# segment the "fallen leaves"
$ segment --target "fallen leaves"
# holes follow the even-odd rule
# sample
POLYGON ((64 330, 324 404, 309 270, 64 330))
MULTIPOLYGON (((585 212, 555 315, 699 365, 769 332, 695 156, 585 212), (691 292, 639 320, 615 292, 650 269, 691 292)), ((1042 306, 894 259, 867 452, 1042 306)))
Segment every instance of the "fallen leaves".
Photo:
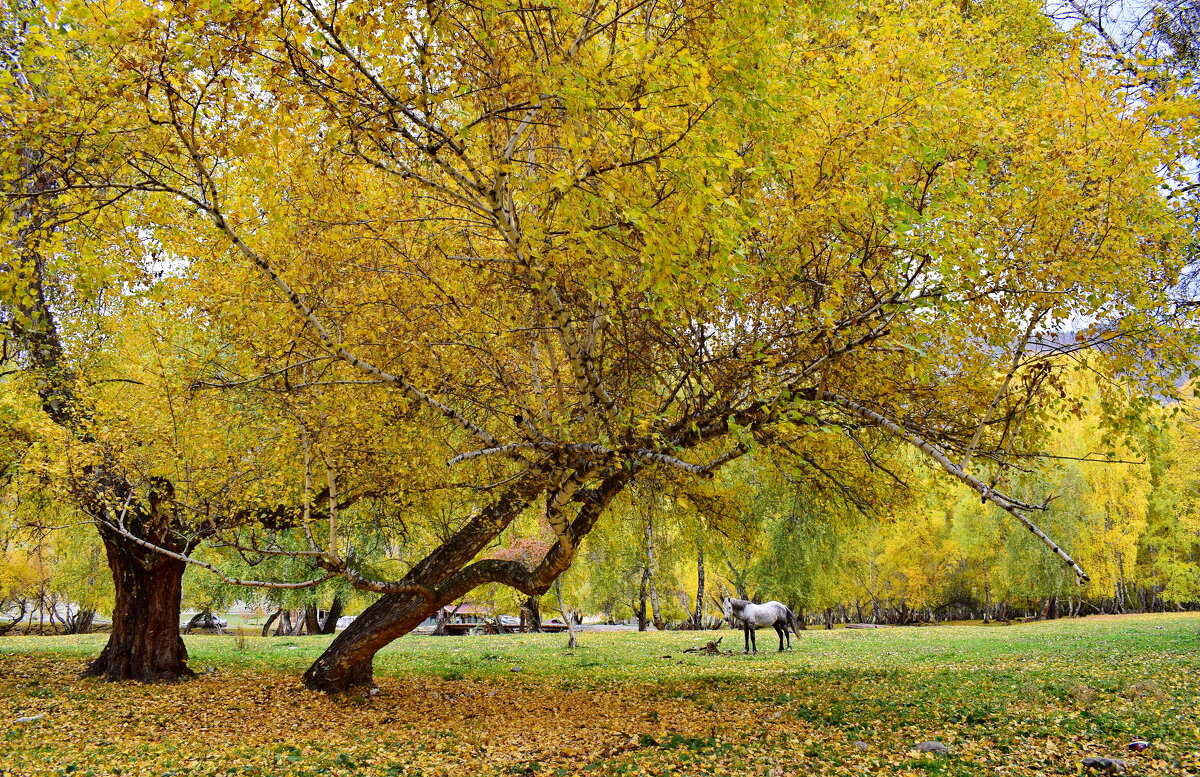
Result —
POLYGON ((1085 756, 1127 759, 1132 773, 1156 775, 1197 773, 1200 736, 1194 725, 1200 658, 1182 647, 1194 643, 1198 616, 1139 616, 1169 626, 1155 638, 1128 638, 1129 621, 1067 622, 1000 629, 960 628, 809 633, 793 655, 705 656, 682 667, 659 658, 676 634, 588 634, 577 655, 557 650, 562 637, 466 638, 452 642, 462 652, 447 652, 451 637, 406 640, 378 660, 380 694, 332 698, 303 689, 297 675, 261 668, 284 645, 265 639, 242 664, 218 637, 192 641, 197 668, 216 659, 221 670, 175 686, 112 684, 77 679, 83 656, 52 652, 58 640, 2 640, 0 650, 17 644, 28 652, 0 654, 0 718, 4 728, 0 772, 15 775, 335 775, 368 777, 522 775, 809 775, 1008 775, 1075 774, 1085 756), (948 755, 918 754, 913 747, 929 739, 948 745, 948 755), (1152 744, 1142 753, 1127 750, 1136 735, 1152 744), (1085 704, 1071 692, 1078 685, 1096 692, 1085 704), (453 664, 457 680, 436 676, 453 664), (1133 691, 1152 682, 1154 697, 1133 691), (517 659, 526 672, 508 672, 517 659), (1084 632, 1090 640, 1067 639, 1084 632))

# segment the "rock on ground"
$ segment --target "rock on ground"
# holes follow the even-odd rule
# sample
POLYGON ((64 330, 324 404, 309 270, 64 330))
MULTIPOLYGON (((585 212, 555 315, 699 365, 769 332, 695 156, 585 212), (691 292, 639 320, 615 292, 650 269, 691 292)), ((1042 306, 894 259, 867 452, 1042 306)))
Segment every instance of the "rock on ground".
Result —
POLYGON ((920 752, 929 752, 939 754, 947 754, 950 752, 948 747, 942 743, 937 741, 924 741, 916 745, 914 749, 920 752))
POLYGON ((1085 769, 1089 770, 1106 772, 1110 774, 1122 774, 1127 773, 1128 767, 1125 761, 1119 759, 1100 757, 1088 757, 1083 759, 1082 765, 1085 769))

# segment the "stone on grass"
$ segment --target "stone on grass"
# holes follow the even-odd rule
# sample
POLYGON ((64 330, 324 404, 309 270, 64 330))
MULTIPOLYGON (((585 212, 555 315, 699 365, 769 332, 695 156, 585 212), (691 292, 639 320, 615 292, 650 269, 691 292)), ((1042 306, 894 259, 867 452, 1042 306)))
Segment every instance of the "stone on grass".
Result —
POLYGON ((869 749, 869 745, 865 742, 861 741, 855 741, 854 744, 855 747, 860 750, 865 751, 869 749))
POLYGON ((39 721, 44 718, 44 714, 33 715, 35 716, 20 717, 15 719, 15 723, 30 723, 39 721))
POLYGON ((516 673, 523 672, 523 667, 519 665, 515 665, 510 668, 510 671, 516 673))
POLYGON ((948 754, 950 751, 948 747, 942 743, 937 741, 924 741, 916 745, 914 749, 919 752, 928 752, 938 754, 948 754))
POLYGON ((1089 770, 1105 772, 1111 774, 1122 774, 1127 773, 1128 769, 1126 762, 1120 759, 1100 757, 1086 757, 1082 761, 1083 768, 1089 770))

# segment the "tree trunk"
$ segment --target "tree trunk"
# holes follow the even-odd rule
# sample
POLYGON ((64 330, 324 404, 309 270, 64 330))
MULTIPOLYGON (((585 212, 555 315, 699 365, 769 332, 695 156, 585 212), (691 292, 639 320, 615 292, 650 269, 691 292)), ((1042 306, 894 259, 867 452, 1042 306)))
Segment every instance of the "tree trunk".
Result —
MULTIPOLYGON (((464 603, 461 602, 448 612, 445 607, 438 608, 436 612, 434 631, 432 635, 437 636, 446 636, 447 632, 446 628, 451 619, 458 613, 464 603)), ((497 634, 503 633, 500 624, 499 616, 497 614, 496 621, 497 634)))
POLYGON ((80 608, 76 614, 68 619, 68 634, 90 634, 96 612, 94 608, 80 608))
POLYGON ((638 631, 642 632, 647 630, 648 623, 646 606, 647 604, 650 575, 650 570, 648 565, 644 565, 642 571, 637 607, 638 631))
MULTIPOLYGON (((423 559, 403 578, 406 585, 419 586, 422 593, 397 592, 383 595, 342 631, 303 675, 307 688, 332 693, 373 684, 372 660, 378 650, 417 627, 429 615, 481 585, 498 582, 531 595, 543 595, 572 561, 574 549, 555 544, 533 570, 516 562, 492 559, 471 562, 492 540, 501 528, 523 511, 545 486, 541 481, 532 480, 505 494, 423 559)), ((633 478, 634 470, 622 467, 608 474, 573 519, 572 526, 578 540, 584 537, 611 501, 633 478)))
POLYGON ((558 606, 558 610, 566 623, 569 637, 567 646, 568 650, 574 650, 577 646, 576 634, 572 615, 566 610, 562 596, 562 588, 561 579, 556 579, 554 585, 557 602, 558 606))
POLYGON ((748 576, 748 568, 743 570, 739 570, 735 567, 730 559, 726 557, 726 565, 731 574, 730 581, 734 584, 738 599, 751 600, 746 584, 746 580, 748 576))
POLYGON ((540 607, 539 601, 537 597, 530 596, 525 599, 523 607, 523 612, 527 614, 528 620, 529 631, 536 633, 542 633, 542 629, 540 607))
POLYGON ((181 581, 186 566, 184 562, 155 553, 108 531, 104 533, 105 547, 115 586, 115 605, 112 618, 112 631, 108 642, 98 658, 89 665, 83 675, 114 681, 131 680, 142 682, 173 681, 193 677, 194 673, 187 665, 187 651, 180 633, 181 597, 181 581))
POLYGON ((698 540, 697 545, 698 577, 698 583, 695 608, 693 619, 693 629, 700 630, 704 629, 703 614, 703 607, 705 592, 705 560, 704 551, 702 543, 698 540))
POLYGON ((277 622, 276 628, 274 636, 278 637, 290 634, 292 630, 291 610, 283 609, 277 622))
POLYGON ((646 573, 645 580, 650 595, 652 619, 656 629, 660 631, 665 630, 665 625, 662 619, 658 594, 654 579, 654 556, 652 522, 647 520, 645 526, 646 573))
MULTIPOLYGON (((18 613, 14 616, 12 616, 10 622, 6 624, 0 624, 0 636, 6 635, 24 619, 28 611, 28 604, 26 599, 22 598, 18 598, 15 602, 19 609, 18 613)), ((4 609, 5 617, 9 617, 7 611, 7 605, 4 609)))
POLYGON ((832 607, 826 607, 824 616, 825 628, 827 630, 832 630, 833 626, 833 611, 832 607))
POLYGON ((268 617, 262 629, 261 636, 265 637, 269 636, 271 625, 283 614, 283 609, 279 608, 268 617))
POLYGON ((307 604, 304 609, 304 626, 305 630, 308 635, 316 635, 321 633, 321 625, 316 605, 314 604, 307 604))
POLYGON ((429 614, 448 602, 427 603, 421 596, 414 594, 389 594, 383 596, 370 606, 336 637, 326 650, 305 673, 304 682, 308 688, 332 693, 344 691, 357 686, 371 686, 373 682, 372 660, 376 652, 394 640, 416 628, 429 614))
POLYGON ((652 577, 649 582, 649 587, 651 606, 651 619, 656 629, 660 631, 665 631, 666 627, 661 615, 658 593, 652 577))
POLYGON ((325 618, 320 625, 320 634, 334 634, 336 630, 337 624, 341 617, 344 610, 344 603, 340 593, 334 596, 329 610, 326 614, 325 618))

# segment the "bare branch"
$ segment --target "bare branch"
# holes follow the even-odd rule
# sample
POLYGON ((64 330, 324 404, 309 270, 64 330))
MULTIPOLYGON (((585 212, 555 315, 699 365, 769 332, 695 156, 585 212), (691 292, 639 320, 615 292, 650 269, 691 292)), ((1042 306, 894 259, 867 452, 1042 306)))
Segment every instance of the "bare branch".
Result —
POLYGON ((1044 314, 1044 308, 1033 315, 1025 332, 1015 347, 1011 366, 992 400, 987 407, 963 456, 960 466, 964 471, 968 469, 972 456, 980 441, 985 427, 990 421, 996 408, 1006 393, 1012 379, 1020 367, 1025 350, 1034 329, 1044 314))
POLYGON ((1090 578, 1073 558, 1068 554, 1026 516, 1023 511, 1045 510, 1045 505, 1040 506, 1023 503, 996 491, 983 482, 967 473, 949 458, 945 452, 925 439, 881 414, 845 397, 833 394, 825 394, 825 398, 854 414, 896 435, 934 459, 943 469, 978 492, 983 497, 1015 517, 1046 546, 1072 568, 1081 584, 1088 582, 1090 578))

